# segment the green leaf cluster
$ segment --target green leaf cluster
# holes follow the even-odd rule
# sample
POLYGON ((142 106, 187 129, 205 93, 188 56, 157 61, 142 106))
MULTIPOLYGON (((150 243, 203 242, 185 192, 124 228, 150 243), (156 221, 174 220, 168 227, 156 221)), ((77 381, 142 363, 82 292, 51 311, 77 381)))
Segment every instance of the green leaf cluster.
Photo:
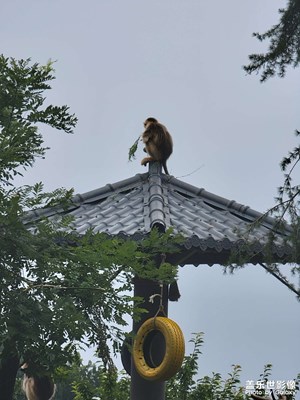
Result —
POLYGON ((0 182, 8 185, 15 175, 21 174, 20 168, 27 168, 32 166, 37 157, 43 158, 47 149, 43 145, 43 138, 39 128, 39 124, 46 124, 56 129, 71 133, 76 125, 77 119, 74 114, 70 114, 68 106, 62 106, 44 105, 45 101, 44 92, 51 89, 50 82, 54 79, 53 70, 53 62, 49 61, 46 65, 42 66, 37 63, 32 64, 30 59, 24 60, 17 60, 0 55, 0 182))
MULTIPOLYGON (((299 207, 300 203, 299 199, 300 189, 300 184, 294 184, 292 175, 299 162, 300 158, 300 146, 296 146, 293 150, 289 152, 287 156, 283 158, 280 164, 281 168, 284 173, 284 180, 283 184, 278 189, 278 195, 275 200, 276 200, 276 205, 272 208, 271 212, 282 219, 287 216, 292 224, 298 224, 300 215, 299 214, 299 207)), ((294 134, 298 137, 300 136, 300 133, 297 129, 294 134)))
POLYGON ((244 70, 249 74, 262 71, 260 80, 263 82, 277 74, 280 77, 284 77, 286 72, 286 68, 290 65, 295 68, 299 65, 300 59, 300 4, 298 0, 288 0, 287 5, 285 9, 279 9, 279 13, 281 16, 279 22, 263 34, 257 33, 252 34, 260 41, 269 40, 269 46, 268 51, 264 54, 253 54, 249 55, 250 65, 244 66, 244 70))
POLYGON ((140 141, 140 137, 138 137, 133 144, 129 149, 128 158, 129 161, 131 161, 136 158, 135 155, 135 154, 137 150, 139 141, 140 141))
MULTIPOLYGON (((245 388, 241 385, 240 376, 242 370, 239 365, 232 365, 232 369, 224 379, 220 373, 212 373, 211 376, 197 377, 199 373, 198 368, 199 357, 201 353, 201 347, 203 344, 203 333, 195 333, 190 341, 194 345, 191 354, 187 355, 179 372, 172 378, 166 382, 166 400, 250 400, 250 395, 245 394, 245 388)), ((79 362, 66 368, 60 368, 57 377, 60 378, 57 384, 58 388, 56 396, 57 400, 85 400, 89 399, 108 400, 130 400, 130 377, 124 374, 124 371, 118 372, 114 367, 107 369, 101 364, 97 366, 91 362, 86 366, 82 366, 79 362)), ((272 365, 266 364, 263 371, 259 376, 258 380, 266 382, 271 379, 272 365)), ((296 387, 293 395, 288 395, 287 400, 294 400, 299 390, 299 385, 300 375, 295 379, 296 387)), ((21 400, 17 396, 15 400, 21 400)))
MULTIPOLYGON (((54 78, 52 61, 43 66, 28 60, 7 59, 2 55, 0 59, 0 274, 0 391, 5 400, 11 400, 7 383, 10 379, 6 365, 17 361, 17 367, 24 362, 28 363, 32 372, 39 374, 53 373, 58 368, 74 363, 78 358, 78 351, 83 343, 95 347, 105 369, 112 370, 110 342, 114 351, 118 351, 123 334, 122 330, 128 314, 137 320, 144 311, 139 305, 139 300, 131 296, 133 276, 171 283, 176 277, 177 267, 165 261, 168 254, 178 250, 179 238, 169 231, 164 234, 154 231, 140 242, 136 242, 89 231, 80 237, 72 228, 72 218, 61 212, 67 210, 72 200, 73 191, 62 188, 46 193, 41 183, 19 187, 14 186, 14 177, 33 165, 36 159, 44 156, 47 149, 43 145, 41 127, 45 124, 68 133, 72 132, 77 120, 67 106, 46 105, 45 91, 51 89, 50 83, 54 78), (48 219, 47 212, 50 206, 57 212, 48 219), (36 215, 34 209, 40 209, 36 215)), ((79 381, 74 388, 78 393, 77 399, 91 398, 93 390, 79 381)))
MULTIPOLYGON (((288 66, 297 67, 300 61, 300 4, 299 0, 288 0, 285 8, 279 9, 280 18, 278 23, 263 34, 256 33, 252 34, 260 41, 269 41, 268 51, 264 54, 253 54, 249 56, 250 64, 243 67, 248 74, 261 72, 261 77, 260 81, 263 82, 276 75, 280 77, 284 77, 288 66)), ((287 245, 291 250, 291 254, 287 260, 292 263, 291 274, 300 276, 300 238, 299 234, 300 230, 299 199, 300 189, 300 185, 293 181, 293 173, 298 165, 300 157, 300 147, 298 145, 284 157, 280 164, 284 174, 283 184, 278 189, 278 194, 275 200, 275 206, 265 213, 265 216, 271 215, 276 217, 276 230, 269 238, 268 246, 270 250, 274 244, 278 230, 285 236, 283 243, 287 245), (286 232, 286 227, 283 218, 286 217, 290 223, 289 232, 286 232)), ((274 260, 268 259, 269 266, 264 268, 293 291, 297 294, 298 301, 300 298, 300 284, 296 289, 296 285, 286 278, 280 271, 278 265, 272 264, 274 260)), ((296 136, 299 137, 300 132, 296 130, 296 136)), ((263 223, 263 220, 257 222, 263 223)))

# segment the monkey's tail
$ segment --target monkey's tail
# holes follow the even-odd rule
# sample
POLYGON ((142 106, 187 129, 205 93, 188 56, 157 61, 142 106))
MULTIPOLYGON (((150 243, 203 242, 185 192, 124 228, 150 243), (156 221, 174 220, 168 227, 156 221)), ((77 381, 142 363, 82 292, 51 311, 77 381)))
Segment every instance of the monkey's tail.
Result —
POLYGON ((167 168, 166 161, 163 161, 162 164, 165 174, 170 175, 167 168))

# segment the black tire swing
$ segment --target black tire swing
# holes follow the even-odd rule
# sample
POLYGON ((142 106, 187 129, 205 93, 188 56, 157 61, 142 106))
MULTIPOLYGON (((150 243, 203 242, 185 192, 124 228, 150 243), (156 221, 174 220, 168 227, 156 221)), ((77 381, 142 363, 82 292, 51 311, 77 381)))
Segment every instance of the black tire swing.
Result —
POLYGON ((176 322, 166 317, 159 317, 161 316, 147 319, 141 326, 138 331, 134 341, 132 354, 136 370, 144 379, 151 381, 164 381, 169 379, 179 371, 183 361, 185 350, 184 336, 180 328, 176 322), (158 342, 163 343, 164 347, 164 355, 162 360, 156 357, 155 350, 158 342))

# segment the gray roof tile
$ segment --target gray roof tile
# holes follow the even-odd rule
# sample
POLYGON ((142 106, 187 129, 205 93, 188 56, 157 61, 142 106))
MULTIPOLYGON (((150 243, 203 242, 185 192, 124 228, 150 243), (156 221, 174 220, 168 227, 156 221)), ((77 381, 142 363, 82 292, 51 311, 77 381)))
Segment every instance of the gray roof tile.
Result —
MULTIPOLYGON (((68 210, 57 207, 28 212, 25 222, 30 223, 42 217, 53 218, 58 215, 68 214, 74 217, 73 226, 78 233, 82 234, 88 229, 92 229, 96 232, 105 232, 112 235, 128 236, 137 239, 149 232, 154 225, 164 229, 173 227, 174 231, 183 233, 187 237, 185 248, 194 251, 186 255, 186 260, 193 264, 223 262, 231 251, 242 243, 241 235, 236 232, 247 232, 250 224, 262 217, 262 214, 246 206, 231 200, 226 199, 181 181, 175 178, 161 173, 161 167, 159 163, 151 163, 148 173, 140 174, 125 180, 82 194, 74 196, 73 201, 68 210)), ((265 217, 262 222, 249 236, 254 242, 253 252, 262 253, 264 243, 270 229, 274 228, 275 220, 269 217, 265 217)), ((277 245, 276 252, 279 258, 284 258, 288 252, 287 248, 277 245)))

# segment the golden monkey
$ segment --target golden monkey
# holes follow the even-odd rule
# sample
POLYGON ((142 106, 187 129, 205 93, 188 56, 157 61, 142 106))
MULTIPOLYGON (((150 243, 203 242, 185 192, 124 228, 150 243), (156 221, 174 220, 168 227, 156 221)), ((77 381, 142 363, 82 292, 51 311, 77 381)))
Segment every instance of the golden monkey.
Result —
POLYGON ((154 118, 151 117, 146 119, 144 123, 145 130, 142 135, 142 140, 145 145, 144 151, 148 153, 149 157, 145 157, 141 162, 142 165, 146 165, 149 161, 159 161, 162 165, 165 173, 169 175, 166 164, 167 159, 169 158, 172 153, 173 149, 173 143, 172 138, 170 134, 167 130, 165 126, 161 124, 154 118))
POLYGON ((28 400, 49 400, 53 399, 53 396, 55 392, 55 385, 51 377, 47 376, 29 376, 27 370, 29 365, 25 364, 21 368, 24 373, 24 377, 22 387, 25 393, 28 400))

